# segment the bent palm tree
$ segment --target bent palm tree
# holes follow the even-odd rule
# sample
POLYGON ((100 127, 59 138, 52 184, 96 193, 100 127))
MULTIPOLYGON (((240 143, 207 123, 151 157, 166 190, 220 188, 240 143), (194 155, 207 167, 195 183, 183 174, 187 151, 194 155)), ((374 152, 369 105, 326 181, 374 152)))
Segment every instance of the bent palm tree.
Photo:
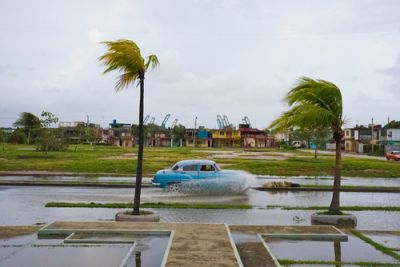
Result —
POLYGON ((144 81, 146 72, 158 66, 159 64, 157 57, 153 55, 148 56, 146 62, 141 54, 138 46, 133 41, 122 39, 123 40, 101 42, 107 47, 107 52, 98 59, 106 66, 106 68, 103 74, 116 70, 122 73, 118 78, 114 90, 119 91, 127 87, 137 81, 140 86, 139 120, 139 132, 138 153, 136 175, 136 180, 134 201, 133 208, 133 215, 139 215, 140 199, 142 180, 143 152, 144 135, 143 126, 144 102, 144 81))
POLYGON ((310 129, 320 127, 330 127, 336 144, 336 155, 333 192, 332 199, 329 210, 332 214, 340 214, 340 201, 341 165, 341 149, 342 127, 344 123, 342 115, 343 110, 342 105, 342 96, 339 88, 332 83, 322 80, 314 80, 306 77, 302 77, 294 88, 290 90, 284 100, 292 107, 288 111, 284 112, 280 117, 272 122, 269 128, 279 132, 292 127, 304 129, 310 129))

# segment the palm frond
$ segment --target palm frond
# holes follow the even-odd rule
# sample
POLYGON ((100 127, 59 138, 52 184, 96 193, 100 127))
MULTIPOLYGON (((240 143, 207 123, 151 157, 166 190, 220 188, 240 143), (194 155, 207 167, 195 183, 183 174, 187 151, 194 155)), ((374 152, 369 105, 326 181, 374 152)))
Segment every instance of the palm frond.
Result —
POLYGON ((159 63, 157 57, 154 55, 149 56, 146 63, 140 52, 140 50, 136 43, 130 40, 122 39, 115 41, 105 41, 100 43, 106 46, 107 50, 98 60, 102 62, 106 67, 103 74, 113 71, 117 71, 122 73, 117 79, 115 89, 118 91, 144 78, 145 73, 147 69, 157 67, 159 63))
POLYGON ((269 128, 277 132, 281 132, 294 127, 305 129, 309 129, 318 127, 331 128, 332 130, 341 129, 343 124, 342 113, 342 98, 340 90, 335 84, 322 80, 314 80, 307 77, 302 77, 294 88, 290 90, 285 99, 291 107, 291 109, 285 112, 270 124, 269 128))
POLYGON ((157 56, 155 55, 151 55, 147 57, 147 62, 145 63, 145 67, 146 71, 150 69, 151 70, 152 70, 158 67, 159 66, 159 62, 157 56))

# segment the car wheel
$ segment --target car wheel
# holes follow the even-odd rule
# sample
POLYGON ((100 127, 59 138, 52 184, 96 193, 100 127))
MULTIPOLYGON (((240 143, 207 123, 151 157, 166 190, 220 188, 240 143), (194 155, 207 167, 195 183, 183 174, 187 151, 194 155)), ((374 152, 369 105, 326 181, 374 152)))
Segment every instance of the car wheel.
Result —
POLYGON ((179 192, 181 189, 181 183, 169 183, 167 187, 167 191, 170 192, 179 192))
POLYGON ((390 160, 390 158, 388 157, 385 158, 388 160, 390 160))

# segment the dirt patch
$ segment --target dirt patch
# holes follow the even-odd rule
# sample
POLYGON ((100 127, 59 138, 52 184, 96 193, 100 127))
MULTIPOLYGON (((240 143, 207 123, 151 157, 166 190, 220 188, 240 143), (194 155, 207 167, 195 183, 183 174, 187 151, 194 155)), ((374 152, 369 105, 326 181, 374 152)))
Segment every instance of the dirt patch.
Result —
POLYGON ((0 238, 9 238, 23 235, 27 235, 33 233, 37 231, 42 227, 39 226, 0 226, 0 238))
POLYGON ((137 159, 137 155, 134 153, 127 153, 122 155, 116 156, 114 156, 102 157, 98 159, 113 160, 118 160, 123 159, 121 160, 132 159, 137 159))
POLYGON ((248 225, 250 226, 242 225, 233 225, 229 227, 231 231, 236 231, 250 234, 265 233, 282 233, 305 234, 341 234, 334 227, 330 226, 274 226, 270 225, 266 226, 256 226, 248 225))
POLYGON ((260 242, 254 243, 256 242, 251 242, 247 243, 241 243, 236 245, 237 248, 241 259, 244 266, 275 266, 275 263, 272 258, 266 250, 262 243, 260 242))

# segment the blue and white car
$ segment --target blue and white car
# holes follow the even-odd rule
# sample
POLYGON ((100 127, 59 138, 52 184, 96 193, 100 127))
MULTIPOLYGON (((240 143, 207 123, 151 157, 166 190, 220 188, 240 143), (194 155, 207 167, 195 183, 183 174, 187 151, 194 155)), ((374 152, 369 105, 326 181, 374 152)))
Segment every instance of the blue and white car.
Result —
POLYGON ((233 172, 232 171, 226 170, 221 170, 219 166, 214 161, 208 160, 185 160, 178 162, 170 169, 161 170, 156 173, 152 181, 152 185, 158 186, 162 188, 173 188, 180 185, 185 182, 191 182, 198 181, 204 179, 216 179, 226 177, 233 172))

